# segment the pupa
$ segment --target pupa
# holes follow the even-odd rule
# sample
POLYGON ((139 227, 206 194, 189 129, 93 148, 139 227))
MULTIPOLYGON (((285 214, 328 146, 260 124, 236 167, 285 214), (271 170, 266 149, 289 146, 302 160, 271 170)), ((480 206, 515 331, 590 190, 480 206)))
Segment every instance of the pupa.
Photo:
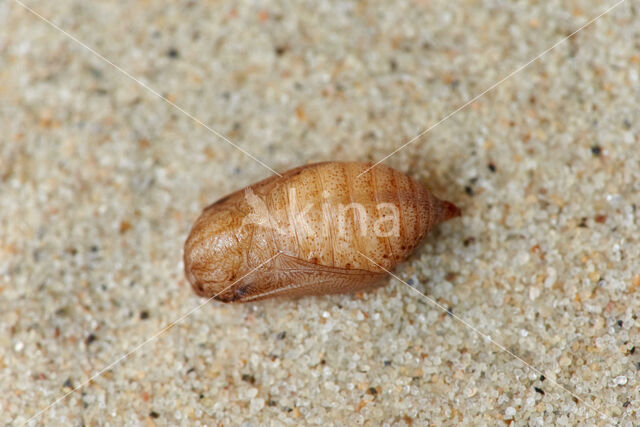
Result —
POLYGON ((321 162, 292 169, 279 176, 275 175, 226 196, 207 207, 193 225, 184 247, 184 265, 186 276, 197 294, 224 302, 245 302, 274 297, 293 297, 364 291, 382 284, 388 271, 407 258, 424 237, 435 225, 460 215, 460 210, 453 203, 438 199, 414 179, 387 166, 355 162, 321 162))

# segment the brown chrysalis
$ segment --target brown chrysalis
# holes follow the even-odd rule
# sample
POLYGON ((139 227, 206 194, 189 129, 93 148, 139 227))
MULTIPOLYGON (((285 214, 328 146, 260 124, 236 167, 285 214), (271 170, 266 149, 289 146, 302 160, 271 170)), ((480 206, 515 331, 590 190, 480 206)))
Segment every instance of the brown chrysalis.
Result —
POLYGON ((378 165, 367 171, 369 164, 352 162, 325 162, 298 167, 278 176, 273 176, 222 198, 205 209, 195 223, 185 243, 184 262, 186 276, 197 294, 226 302, 244 302, 273 297, 315 295, 361 291, 376 286, 396 264, 405 260, 431 228, 437 224, 460 215, 460 210, 452 203, 438 199, 413 179, 389 167, 378 165))

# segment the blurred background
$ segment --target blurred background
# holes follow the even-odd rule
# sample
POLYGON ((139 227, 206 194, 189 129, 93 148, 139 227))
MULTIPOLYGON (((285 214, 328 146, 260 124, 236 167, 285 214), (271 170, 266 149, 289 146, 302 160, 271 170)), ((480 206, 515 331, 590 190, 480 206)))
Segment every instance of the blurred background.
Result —
POLYGON ((80 1, 0 0, 0 390, 0 423, 20 425, 36 414, 33 424, 222 425, 416 425, 517 423, 531 425, 632 424, 639 416, 640 312, 640 10, 637 2, 627 0, 523 69, 524 65, 617 3, 613 1, 306 1, 80 1), (366 294, 269 301, 244 305, 207 304, 44 412, 45 408, 202 303, 183 278, 182 244, 202 208, 226 194, 278 171, 319 160, 377 161, 508 76, 500 84, 385 161, 462 208, 464 217, 440 226, 395 274, 536 368, 531 369, 398 281, 366 294), (265 167, 203 127, 200 121, 264 163, 265 167))

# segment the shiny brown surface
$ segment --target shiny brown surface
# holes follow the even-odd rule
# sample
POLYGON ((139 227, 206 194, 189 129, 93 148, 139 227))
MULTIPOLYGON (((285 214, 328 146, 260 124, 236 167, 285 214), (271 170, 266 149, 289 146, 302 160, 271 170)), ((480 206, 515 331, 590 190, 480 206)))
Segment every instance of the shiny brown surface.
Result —
POLYGON ((358 177, 370 165, 363 163, 326 162, 304 166, 285 172, 282 177, 271 177, 224 197, 205 209, 194 225, 185 243, 184 258, 186 276, 197 294, 227 302, 241 302, 277 296, 299 296, 358 291, 377 286, 386 273, 364 256, 389 271, 406 258, 433 226, 460 214, 459 209, 449 202, 439 200, 413 179, 382 164, 358 177))

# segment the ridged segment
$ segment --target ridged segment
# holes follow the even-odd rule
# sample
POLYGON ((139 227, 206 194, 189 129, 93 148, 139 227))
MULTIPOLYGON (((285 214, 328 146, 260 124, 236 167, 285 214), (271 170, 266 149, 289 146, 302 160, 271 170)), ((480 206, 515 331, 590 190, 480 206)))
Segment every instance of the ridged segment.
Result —
POLYGON ((291 189, 290 198, 296 205, 296 216, 290 220, 298 231, 298 238, 300 246, 300 257, 305 260, 317 264, 323 264, 330 263, 332 258, 329 230, 320 205, 320 196, 323 188, 314 169, 308 168, 298 175, 290 179, 289 188, 291 189))
MULTIPOLYGON (((361 207, 361 211, 366 221, 361 222, 360 228, 365 228, 364 233, 359 234, 357 237, 360 243, 359 247, 363 254, 372 259, 385 268, 390 267, 388 250, 386 238, 376 234, 373 228, 375 219, 377 216, 377 190, 375 186, 374 171, 358 176, 363 170, 356 164, 350 164, 347 170, 349 175, 353 200, 361 207)), ((371 269, 376 267, 371 266, 371 263, 354 250, 354 255, 358 257, 363 268, 371 269)))
POLYGON ((352 252, 349 248, 357 247, 359 243, 354 235, 355 228, 350 214, 342 214, 341 207, 349 205, 349 189, 347 183, 347 175, 343 164, 323 164, 318 166, 316 173, 322 177, 322 183, 325 194, 321 196, 320 202, 323 205, 322 210, 327 214, 329 218, 331 240, 330 244, 332 252, 331 257, 331 264, 327 264, 335 267, 350 268, 355 266, 357 261, 352 252))

